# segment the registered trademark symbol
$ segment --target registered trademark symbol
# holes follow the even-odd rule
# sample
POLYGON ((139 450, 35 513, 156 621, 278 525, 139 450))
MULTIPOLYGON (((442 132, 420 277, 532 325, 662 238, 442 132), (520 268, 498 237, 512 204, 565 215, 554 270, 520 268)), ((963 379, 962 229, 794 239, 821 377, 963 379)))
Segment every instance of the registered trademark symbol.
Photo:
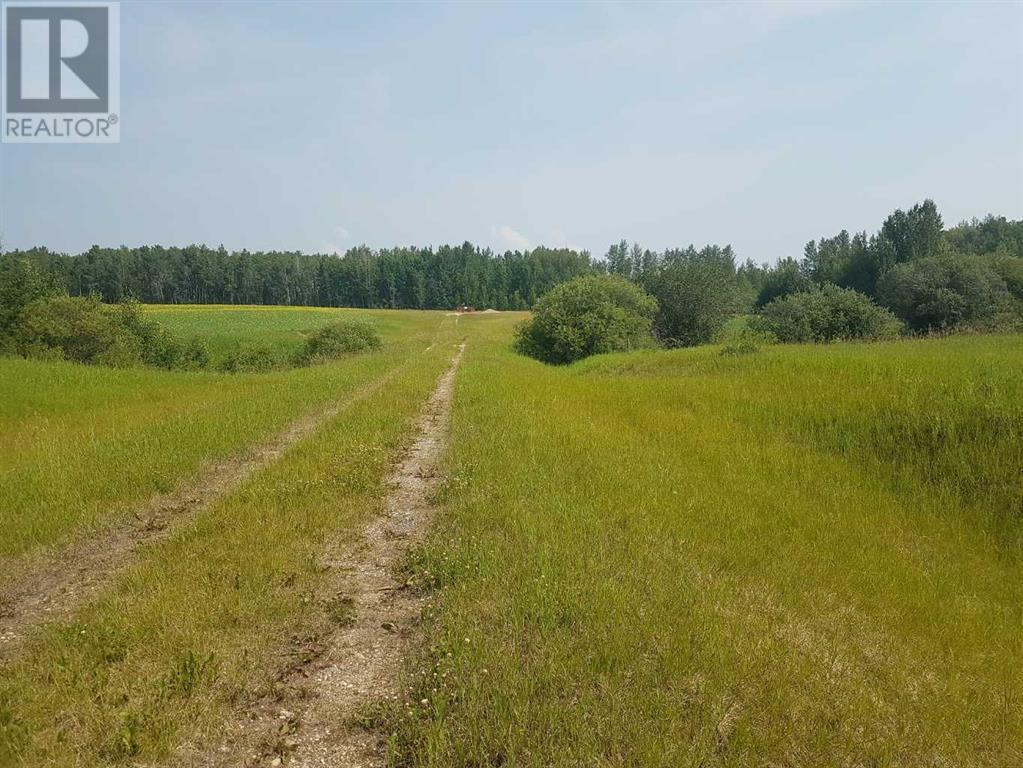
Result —
POLYGON ((110 114, 108 120, 111 125, 114 125, 118 123, 119 119, 117 114, 110 114))

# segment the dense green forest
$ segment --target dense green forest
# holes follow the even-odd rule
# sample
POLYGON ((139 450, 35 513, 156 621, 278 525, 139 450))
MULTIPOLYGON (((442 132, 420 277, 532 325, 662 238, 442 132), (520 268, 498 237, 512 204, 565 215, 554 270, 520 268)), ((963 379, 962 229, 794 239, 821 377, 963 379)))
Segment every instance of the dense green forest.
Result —
POLYGON ((1005 280, 1011 290, 1018 281, 1019 259, 1023 259, 1023 222, 989 215, 983 219, 972 219, 946 231, 934 201, 926 200, 906 211, 897 210, 887 217, 876 234, 842 232, 806 243, 802 258, 784 257, 773 265, 761 264, 750 258, 739 264, 731 246, 708 246, 699 250, 693 247, 655 252, 624 240, 610 248, 604 261, 608 272, 618 274, 644 285, 650 285, 667 268, 682 263, 701 263, 722 275, 734 276, 740 291, 759 308, 780 296, 807 289, 814 285, 833 284, 875 297, 880 277, 897 265, 929 258, 979 257, 978 261, 993 268, 1005 280))
POLYGON ((1000 301, 1005 292, 1023 301, 1023 222, 989 215, 946 230, 934 202, 927 200, 905 211, 895 210, 875 234, 842 232, 807 243, 801 259, 787 257, 770 266, 748 259, 740 264, 730 245, 678 248, 657 252, 623 240, 611 246, 603 259, 592 259, 588 252, 540 247, 497 254, 474 245, 380 249, 352 248, 342 256, 291 252, 235 252, 198 245, 182 247, 92 248, 79 255, 59 254, 42 248, 4 253, 4 261, 28 258, 70 296, 97 295, 109 303, 131 298, 147 303, 251 304, 440 309, 466 304, 480 308, 527 309, 555 285, 589 272, 618 274, 643 286, 663 305, 676 308, 675 317, 661 317, 661 334, 680 344, 703 343, 726 316, 763 307, 778 298, 827 285, 853 289, 894 310, 912 304, 903 316, 910 325, 921 328, 947 326, 950 315, 969 319, 970 314, 1000 301))
POLYGON ((990 215, 982 220, 974 219, 947 230, 933 201, 926 200, 906 211, 897 210, 885 219, 879 231, 872 235, 862 232, 850 235, 848 231, 807 243, 801 260, 788 259, 767 270, 746 265, 751 281, 763 288, 773 282, 774 286, 767 294, 759 296, 757 303, 762 306, 780 293, 790 292, 782 284, 804 282, 819 285, 831 283, 872 296, 876 296, 882 276, 897 266, 937 258, 977 257, 976 261, 990 267, 1004 279, 1011 290, 1019 278, 1019 259, 1023 258, 1023 222, 990 215))
MULTIPOLYGON (((990 215, 946 229, 934 201, 926 200, 905 211, 897 209, 884 220, 878 232, 841 233, 806 243, 802 258, 783 258, 773 265, 759 264, 749 259, 739 265, 730 246, 676 249, 657 252, 623 241, 611 247, 602 265, 608 271, 638 283, 657 299, 661 309, 654 329, 660 339, 676 346, 707 343, 728 316, 753 310, 758 312, 784 297, 793 297, 788 304, 799 316, 814 312, 813 306, 831 305, 835 315, 849 314, 838 306, 850 300, 830 289, 838 287, 895 313, 911 331, 947 330, 966 325, 988 329, 1017 327, 1023 314, 1023 222, 990 215), (812 295, 824 290, 835 301, 812 295)), ((843 329, 831 338, 849 337, 843 329)))
POLYGON ((855 339, 878 340, 909 334, 962 330, 1011 332, 1023 329, 1023 222, 993 217, 963 223, 947 231, 933 201, 926 200, 907 211, 895 210, 874 235, 841 233, 806 244, 802 260, 787 258, 770 267, 749 260, 738 266, 732 247, 712 245, 655 252, 624 240, 612 246, 597 269, 610 273, 604 277, 580 276, 550 292, 534 306, 534 319, 519 331, 518 350, 548 362, 563 363, 601 352, 627 350, 653 343, 668 347, 700 345, 720 338, 731 316, 752 314, 737 338, 724 344, 727 353, 743 353, 763 342, 826 342, 855 339))
POLYGON ((458 246, 392 248, 373 251, 366 247, 351 248, 344 256, 303 254, 299 252, 234 252, 194 244, 183 248, 155 246, 107 248, 95 246, 81 255, 56 254, 44 248, 9 252, 6 258, 28 258, 53 276, 57 283, 72 296, 98 295, 108 303, 130 297, 146 303, 250 304, 433 309, 451 308, 462 303, 482 308, 525 309, 552 286, 593 268, 589 253, 563 249, 538 248, 498 255, 468 243, 458 246))

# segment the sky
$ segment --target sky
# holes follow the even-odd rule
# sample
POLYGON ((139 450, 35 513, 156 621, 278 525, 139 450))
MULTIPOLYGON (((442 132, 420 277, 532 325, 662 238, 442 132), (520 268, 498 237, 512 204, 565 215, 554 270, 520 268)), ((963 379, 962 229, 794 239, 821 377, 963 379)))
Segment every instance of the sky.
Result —
POLYGON ((376 247, 472 242, 501 251, 544 245, 584 248, 599 256, 623 237, 653 249, 730 242, 739 258, 765 262, 800 255, 806 241, 846 229, 875 231, 890 211, 934 198, 947 225, 988 213, 1023 219, 1023 3, 562 3, 362 4, 283 2, 123 2, 121 6, 121 143, 108 145, 0 144, 0 234, 7 249, 39 245, 74 253, 92 246, 201 243, 233 249, 341 252, 360 243, 376 247))

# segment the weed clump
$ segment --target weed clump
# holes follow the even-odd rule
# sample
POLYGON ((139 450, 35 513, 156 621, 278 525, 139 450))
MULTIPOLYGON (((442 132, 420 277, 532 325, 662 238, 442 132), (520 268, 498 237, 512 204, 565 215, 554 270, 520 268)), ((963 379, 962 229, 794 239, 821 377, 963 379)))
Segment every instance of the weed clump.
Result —
POLYGON ((342 594, 338 594, 324 602, 324 608, 329 619, 334 623, 340 626, 350 626, 354 624, 356 616, 356 606, 353 598, 342 594))
POLYGON ((777 339, 769 332, 756 330, 746 326, 725 340, 720 355, 734 357, 756 354, 762 346, 774 343, 777 339))
POLYGON ((143 733, 148 724, 147 719, 144 715, 132 710, 127 710, 121 713, 120 721, 110 740, 101 751, 104 756, 114 761, 118 761, 133 757, 138 756, 142 750, 143 733))
POLYGON ((176 657, 170 670, 163 678, 161 682, 161 691, 164 696, 168 697, 179 696, 187 699, 193 694, 203 681, 213 678, 216 674, 215 659, 213 654, 197 654, 190 649, 176 657))

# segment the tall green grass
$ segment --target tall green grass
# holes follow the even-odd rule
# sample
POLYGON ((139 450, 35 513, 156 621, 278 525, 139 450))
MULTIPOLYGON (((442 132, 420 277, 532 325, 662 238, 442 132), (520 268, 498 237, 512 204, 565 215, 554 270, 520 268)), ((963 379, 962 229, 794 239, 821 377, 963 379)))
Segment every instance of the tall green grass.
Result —
MULTIPOLYGON (((386 340, 383 351, 323 366, 270 373, 232 375, 113 369, 17 359, 0 359, 0 560, 61 544, 78 535, 122 519, 133 504, 197 474, 203 466, 271 435, 299 416, 341 398, 426 349, 444 319, 441 313, 372 313, 371 322, 379 323, 386 340)), ((174 308, 165 313, 187 320, 190 332, 221 332, 232 338, 258 338, 266 326, 292 328, 305 317, 307 330, 350 313, 332 310, 309 312, 268 308, 249 313, 244 310, 174 308), (265 324, 238 324, 236 320, 255 313, 265 324)))
POLYGON ((758 354, 737 359, 720 356, 714 348, 594 358, 576 366, 574 373, 640 380, 640 388, 651 397, 673 399, 689 409, 736 418, 753 427, 784 434, 802 446, 832 452, 890 480, 904 492, 914 493, 918 484, 946 510, 974 520, 1005 538, 1010 547, 1019 548, 1023 515, 1023 336, 961 336, 877 344, 768 347, 758 354))
POLYGON ((409 666, 410 700, 389 715, 394 761, 407 766, 1016 765, 1023 760, 1023 573, 1012 518, 1019 501, 1021 338, 960 338, 892 344, 773 348, 752 356, 725 359, 714 349, 598 357, 566 369, 546 367, 508 352, 508 329, 489 322, 467 350, 457 387, 446 511, 416 563, 438 589, 423 653, 409 666))
POLYGON ((386 494, 382 479, 407 438, 407 432, 454 353, 454 323, 449 320, 434 338, 434 345, 368 397, 353 404, 323 428, 197 516, 172 537, 142 550, 139 561, 118 578, 112 587, 69 619, 41 629, 0 675, 0 765, 39 766, 86 766, 152 764, 186 741, 212 748, 238 703, 271 692, 283 665, 314 648, 320 633, 329 630, 331 594, 323 594, 321 556, 332 542, 353 538, 386 494))
MULTIPOLYGON (((824 765, 1003 766, 1023 764, 1023 567, 1020 532, 1023 338, 964 337, 885 344, 766 348, 757 354, 724 358, 716 348, 603 356, 565 368, 549 368, 509 351, 514 316, 380 313, 385 351, 334 366, 255 376, 118 371, 8 360, 24 385, 4 375, 0 458, 5 499, 33 507, 49 527, 19 535, 32 516, 0 518, 25 552, 107 522, 117 504, 188 476, 204 461, 399 365, 399 375, 165 540, 142 550, 138 562, 69 621, 42 628, 0 675, 0 765, 155 765, 184 740, 210 744, 237 702, 271 688, 280 653, 300 652, 330 621, 316 559, 331 538, 349 536, 381 502, 381 478, 460 337, 469 342, 456 384, 448 478, 435 530, 412 564, 437 592, 425 620, 426 642, 407 667, 410 698, 382 715, 396 766, 701 766, 824 765), (53 452, 51 470, 25 474, 53 452), (35 453, 21 464, 19 442, 35 453)), ((261 333, 229 325, 227 310, 186 320, 193 330, 207 323, 229 336, 261 333)))

